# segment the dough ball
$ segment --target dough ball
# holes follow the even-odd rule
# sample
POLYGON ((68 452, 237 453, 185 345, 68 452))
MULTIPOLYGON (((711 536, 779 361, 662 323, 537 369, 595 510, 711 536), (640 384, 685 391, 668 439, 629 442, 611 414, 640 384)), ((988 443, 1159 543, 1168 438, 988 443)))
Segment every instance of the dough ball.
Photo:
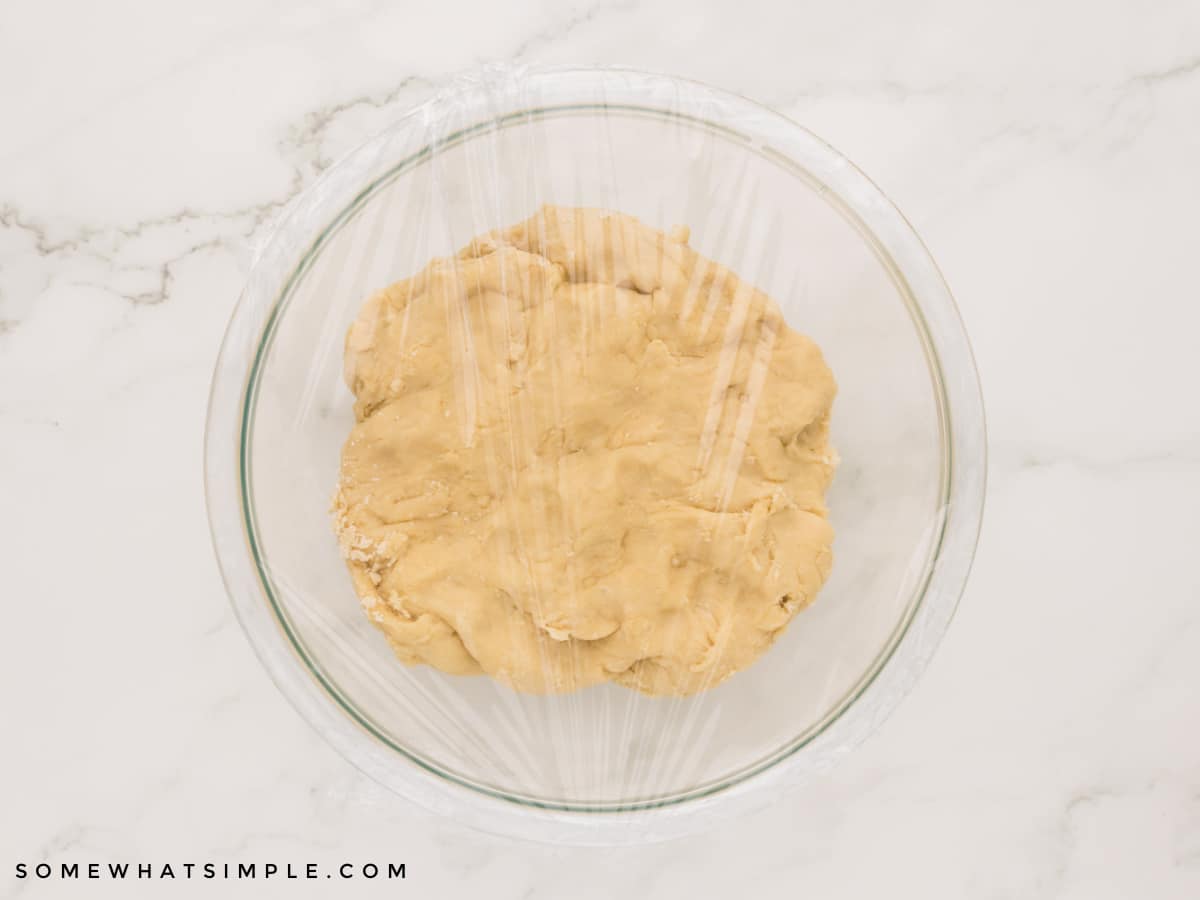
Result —
POLYGON ((423 271, 370 297, 346 337, 346 379, 355 396, 356 421, 343 450, 335 504, 335 529, 363 606, 405 664, 425 663, 454 674, 484 673, 522 692, 565 692, 610 680, 650 694, 683 695, 709 688, 759 658, 798 611, 812 602, 830 570, 832 532, 823 498, 836 464, 827 436, 836 383, 814 343, 786 326, 774 301, 689 247, 686 228, 665 234, 624 215, 608 211, 548 207, 522 224, 477 238, 454 259, 436 259, 423 271))

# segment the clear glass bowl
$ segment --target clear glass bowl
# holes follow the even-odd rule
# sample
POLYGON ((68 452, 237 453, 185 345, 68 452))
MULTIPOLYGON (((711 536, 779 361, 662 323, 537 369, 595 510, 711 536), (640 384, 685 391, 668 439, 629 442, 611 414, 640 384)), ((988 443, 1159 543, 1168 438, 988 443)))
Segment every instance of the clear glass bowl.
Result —
POLYGON ((206 439, 206 486, 214 545, 233 605, 258 655, 285 695, 322 734, 362 770, 406 797, 480 828, 543 840, 606 844, 671 837, 766 800, 821 771, 872 731, 914 683, 947 627, 967 577, 981 520, 986 468, 984 413, 970 348, 948 289, 915 232, 875 186, 838 153, 800 126, 750 101, 679 79, 622 70, 489 71, 422 105, 333 167, 288 209, 264 244, 224 339, 214 377, 206 439), (828 499, 836 535, 834 573, 818 598, 757 664, 710 691, 688 698, 651 698, 611 685, 561 697, 521 696, 491 681, 402 666, 362 613, 331 532, 329 506, 342 444, 352 422, 351 396, 342 383, 342 337, 367 294, 462 246, 475 234, 522 220, 544 203, 615 208, 665 230, 678 223, 691 226, 693 246, 775 297, 791 325, 818 341, 839 383, 832 438, 843 459, 828 499))

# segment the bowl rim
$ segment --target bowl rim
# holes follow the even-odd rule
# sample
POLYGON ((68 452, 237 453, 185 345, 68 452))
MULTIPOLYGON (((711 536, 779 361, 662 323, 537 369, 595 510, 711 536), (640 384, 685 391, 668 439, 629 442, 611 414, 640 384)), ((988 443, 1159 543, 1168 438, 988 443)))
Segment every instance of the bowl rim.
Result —
POLYGON ((695 830, 721 813, 767 800, 781 785, 801 783, 816 769, 787 766, 803 748, 825 738, 817 760, 820 770, 863 740, 894 709, 927 664, 957 607, 977 546, 986 489, 986 427, 977 370, 960 315, 943 277, 914 229, 873 182, 832 147, 790 119, 754 101, 695 81, 620 67, 541 66, 486 70, 463 79, 416 107, 326 171, 290 204, 263 240, 222 342, 212 382, 205 436, 205 488, 211 536, 224 583, 241 626, 276 685, 309 722, 357 767, 389 788, 432 809, 461 818, 463 800, 472 808, 472 823, 488 830, 568 843, 612 843, 695 830), (887 642, 864 673, 828 713, 798 737, 731 774, 670 796, 601 804, 549 801, 494 789, 448 770, 395 743, 358 710, 316 666, 276 600, 257 545, 248 450, 260 369, 290 292, 324 244, 372 195, 438 149, 487 129, 546 115, 582 112, 665 115, 736 138, 810 183, 850 222, 889 272, 915 323, 934 381, 944 453, 941 513, 923 577, 887 642), (424 146, 363 186, 355 163, 378 153, 389 136, 400 134, 415 123, 436 130, 447 107, 468 124, 422 141, 424 146), (562 100, 493 113, 505 80, 512 95, 536 83, 540 94, 562 100), (305 213, 315 200, 340 192, 343 206, 311 237, 305 213), (279 263, 290 271, 281 290, 255 291, 255 275, 279 263), (831 743, 830 731, 857 708, 861 719, 831 743), (379 755, 379 741, 414 765, 399 767, 379 755), (680 111, 698 106, 719 109, 724 122, 680 111), (602 83, 602 102, 564 102, 595 91, 602 83), (296 262, 298 240, 307 249, 296 262))

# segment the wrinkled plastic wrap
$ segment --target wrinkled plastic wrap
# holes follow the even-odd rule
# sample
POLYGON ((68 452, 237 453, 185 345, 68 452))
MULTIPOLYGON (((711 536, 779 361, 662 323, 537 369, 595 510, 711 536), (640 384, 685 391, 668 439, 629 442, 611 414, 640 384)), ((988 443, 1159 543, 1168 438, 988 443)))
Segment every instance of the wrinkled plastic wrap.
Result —
POLYGON ((285 212, 259 254, 223 346, 214 382, 205 455, 214 542, 236 611, 269 671, 302 713, 362 769, 407 797, 479 827, 546 840, 616 844, 673 836, 762 801, 820 771, 873 729, 921 671, 957 603, 974 548, 983 497, 984 430, 974 366, 947 290, 912 230, 864 177, 808 132, 752 103, 677 79, 613 70, 496 70, 459 82, 335 165, 285 212))

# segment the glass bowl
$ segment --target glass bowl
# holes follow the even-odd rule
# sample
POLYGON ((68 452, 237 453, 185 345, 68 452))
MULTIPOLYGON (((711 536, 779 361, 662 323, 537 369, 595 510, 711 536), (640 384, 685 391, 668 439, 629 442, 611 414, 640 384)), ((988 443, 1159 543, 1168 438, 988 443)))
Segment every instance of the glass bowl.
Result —
POLYGON ((922 672, 951 618, 974 555, 985 489, 986 440, 979 384, 967 339, 946 284, 911 226, 866 177, 828 145, 786 118, 744 99, 690 81, 625 70, 488 71, 420 106, 331 168, 285 211, 260 251, 224 339, 214 377, 206 437, 206 488, 214 547, 238 618, 271 677, 304 717, 362 771, 415 802, 480 828, 539 840, 601 844, 655 840, 704 828, 715 819, 760 804, 822 771, 876 728, 922 672), (834 572, 818 598, 756 664, 709 691, 686 698, 654 698, 612 685, 554 697, 519 695, 485 677, 466 678, 399 664, 360 607, 331 531, 329 508, 343 442, 353 421, 351 396, 341 380, 345 331, 369 293, 420 269, 430 257, 453 254, 476 234, 523 220, 544 203, 610 208, 634 215, 656 228, 690 225, 692 246, 774 297, 791 325, 817 341, 840 384, 831 431, 842 461, 827 500, 836 536, 834 572))

